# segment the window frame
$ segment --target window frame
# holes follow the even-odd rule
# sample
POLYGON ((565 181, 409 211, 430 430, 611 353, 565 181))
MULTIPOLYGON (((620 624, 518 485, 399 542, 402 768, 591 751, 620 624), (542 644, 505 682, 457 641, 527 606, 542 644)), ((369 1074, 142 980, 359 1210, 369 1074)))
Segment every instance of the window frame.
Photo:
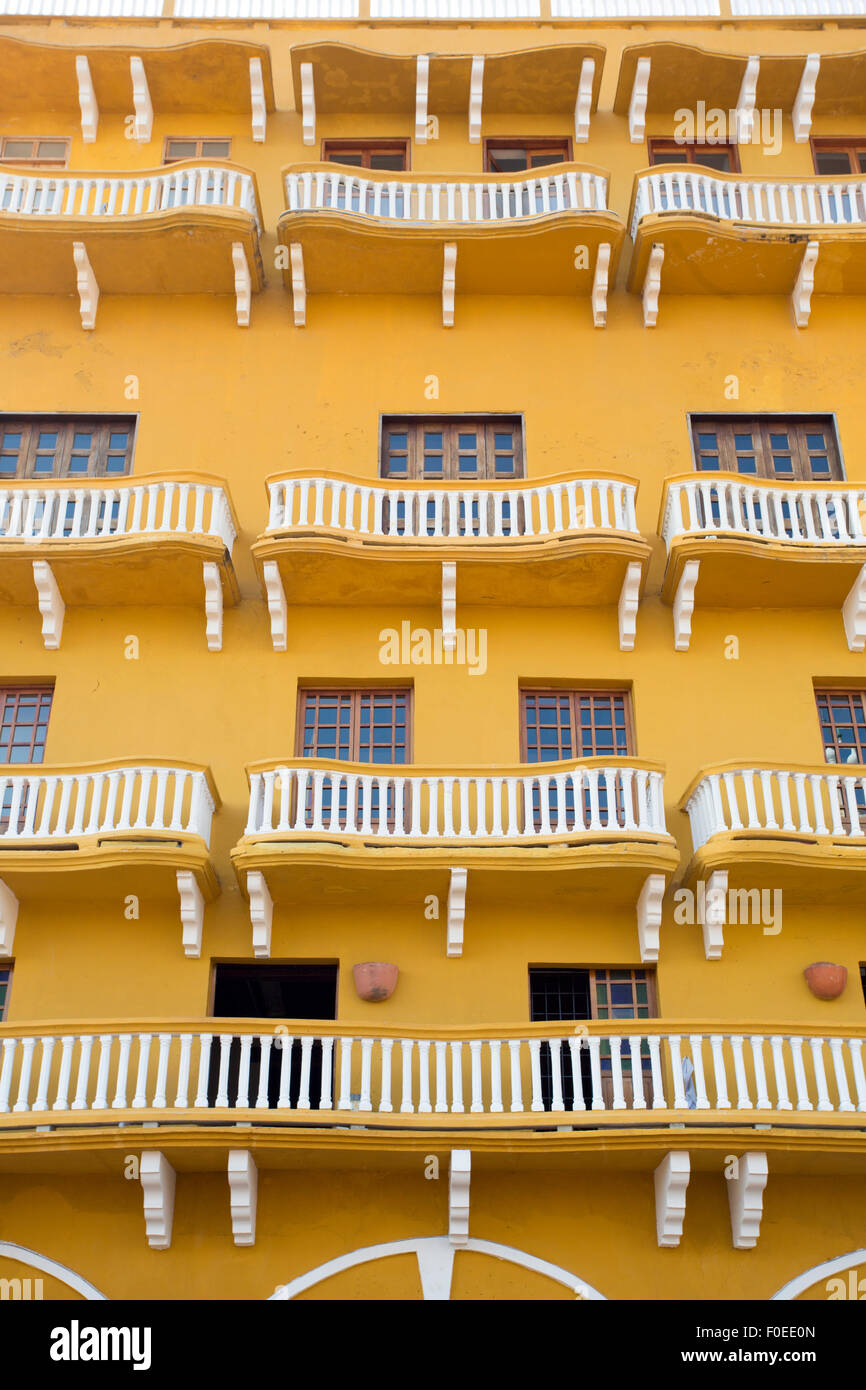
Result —
POLYGON ((650 167, 667 162, 664 158, 655 158, 659 146, 673 146, 678 150, 683 150, 687 153, 686 165, 702 167, 716 174, 732 173, 738 175, 741 171, 738 143, 726 141, 709 142, 705 141, 679 141, 673 136, 647 136, 647 156, 650 167), (723 150, 729 154, 731 161, 731 171, 718 170, 696 158, 692 157, 696 151, 712 151, 723 150))
POLYGON ((567 163, 573 161, 573 142, 571 136, 555 137, 541 137, 499 135, 483 137, 483 160, 482 167, 484 173, 497 174, 503 178, 511 178, 540 176, 545 169, 556 167, 552 165, 544 165, 534 169, 528 167, 521 171, 499 171, 491 167, 491 147, 506 146, 523 149, 526 153, 565 148, 565 155, 556 163, 567 163))
MULTIPOLYGON (((687 419, 693 471, 698 474, 715 471, 727 473, 739 478, 750 478, 757 482, 785 481, 793 485, 799 482, 846 482, 846 473, 839 432, 835 412, 773 412, 749 414, 737 412, 688 412, 687 419), (763 431, 769 432, 773 425, 805 432, 810 424, 817 425, 828 432, 830 443, 828 453, 830 472, 826 479, 802 476, 797 470, 797 461, 791 478, 783 478, 773 472, 761 473, 760 466, 768 449, 763 431), (743 473, 736 469, 722 466, 725 448, 720 441, 720 466, 718 470, 702 470, 699 465, 700 452, 697 437, 700 427, 710 424, 717 432, 726 427, 732 439, 737 425, 753 430, 757 424, 760 449, 756 449, 756 470, 755 474, 743 473), (839 477, 833 477, 834 460, 838 470, 839 477)), ((797 449, 798 461, 803 461, 802 438, 797 449)))
POLYGON ((373 174, 384 173, 408 173, 411 169, 411 138, 374 137, 366 138, 353 137, 344 139, 333 137, 326 137, 321 140, 320 151, 320 162, 334 163, 344 168, 373 174), (369 157, 375 154, 402 155, 404 162, 403 170, 375 170, 370 168, 369 157), (355 153, 360 153, 365 159, 360 166, 341 164, 340 160, 334 159, 329 151, 329 146, 355 153))
POLYGON ((846 152, 849 156, 849 177, 854 178, 866 178, 866 171, 856 170, 850 168, 852 161, 851 157, 855 152, 866 155, 866 136, 836 137, 827 136, 823 137, 810 136, 810 150, 814 172, 817 177, 840 177, 820 174, 817 167, 817 155, 822 152, 846 152))
POLYGON ((624 698, 627 751, 623 754, 577 754, 563 761, 580 761, 584 758, 596 759, 637 756, 636 733, 632 690, 630 686, 613 687, 577 686, 545 686, 521 685, 519 690, 520 754, 521 761, 525 766, 544 767, 544 761, 529 762, 528 733, 526 714, 526 699, 533 696, 567 697, 569 701, 573 739, 576 747, 581 727, 579 717, 579 699, 586 697, 620 697, 624 698))
MULTIPOLYGON (((339 1017, 340 991, 340 962, 338 958, 322 959, 291 959, 271 958, 258 962, 248 957, 239 957, 225 958, 220 957, 211 959, 210 975, 207 999, 207 1017, 214 1019, 228 1018, 232 1016, 215 1013, 217 981, 217 971, 226 967, 241 967, 251 971, 260 963, 266 969, 305 967, 323 971, 333 969, 335 973, 334 982, 334 1019, 310 1019, 311 1022, 320 1021, 324 1022, 337 1021, 339 1017)), ((277 1017, 271 1015, 242 1015, 246 1018, 266 1018, 277 1017)))
POLYGON ((378 477, 384 481, 395 480, 399 483, 494 482, 505 483, 526 481, 526 447, 524 419, 522 413, 466 413, 449 415, 429 414, 381 414, 379 418, 378 477), (458 472, 459 449, 456 445, 456 436, 471 426, 484 434, 483 452, 485 469, 489 458, 492 465, 496 461, 495 443, 491 437, 504 426, 514 431, 514 472, 510 474, 483 473, 479 471, 473 475, 458 472), (419 454, 418 446, 423 429, 438 429, 443 433, 443 470, 441 475, 422 472, 423 448, 419 454), (386 451, 386 432, 404 428, 408 435, 406 472, 397 474, 383 471, 392 451, 386 451), (454 472, 448 472, 453 464, 454 472))
MULTIPOLYGON (((864 757, 853 764, 847 762, 839 756, 843 751, 836 737, 836 724, 833 718, 831 707, 828 702, 828 713, 830 717, 829 727, 833 733, 833 746, 837 756, 835 761, 831 762, 826 759, 827 746, 824 742, 823 733, 824 726, 821 720, 821 698, 828 700, 845 698, 853 705, 854 700, 859 699, 864 718, 863 726, 866 731, 866 686, 841 686, 817 684, 813 687, 819 737, 821 741, 822 760, 827 767, 843 769, 847 766, 862 766, 866 761, 866 747, 864 747, 864 757)), ((858 725, 852 708, 851 727, 856 729, 858 725)))
POLYGON ((9 1001, 12 987, 14 972, 14 958, 6 960, 0 959, 0 973, 5 972, 7 977, 5 981, 5 991, 0 1008, 0 1023, 5 1022, 8 1016, 9 1001))
POLYGON ((328 761, 358 763, 360 735, 360 711, 362 698, 376 695, 405 696, 406 724, 406 745, 407 757, 405 763, 363 763, 372 769, 405 767, 412 764, 414 748, 414 687, 410 685, 394 685, 390 684, 381 685, 371 684, 362 686, 346 685, 321 686, 309 684, 299 685, 297 695, 295 745, 295 758, 315 760, 326 755, 316 753, 305 755, 303 747, 304 740, 306 700, 310 696, 323 697, 351 697, 352 711, 350 720, 352 757, 345 759, 335 758, 328 761))
MULTIPOLYGON (((46 741, 55 694, 55 687, 54 683, 5 682, 0 685, 0 728, 5 722, 6 701, 10 697, 34 696, 38 699, 49 696, 48 714, 45 721, 46 741)), ((44 751, 43 757, 35 760, 31 757, 25 762, 15 762, 0 755, 0 769, 13 768, 24 768, 38 766, 44 763, 44 751)), ((34 737, 31 737, 29 752, 33 754, 35 734, 39 726, 38 717, 33 724, 34 737)), ((13 721, 13 732, 18 721, 13 721)), ((15 774, 1 773, 5 776, 15 774)))
POLYGON ((84 415, 0 412, 0 449, 2 449, 2 435, 7 432, 19 432, 25 436, 18 454, 18 470, 13 474, 0 471, 0 483, 22 480, 45 481, 64 478, 82 481, 95 478, 118 479, 132 475, 139 417, 135 414, 96 413, 84 415), (86 472, 69 473, 68 468, 74 434, 78 431, 99 431, 95 452, 95 466, 86 472), (59 464, 52 473, 34 472, 40 431, 53 430, 64 436, 54 454, 59 464), (106 472, 105 467, 108 451, 108 440, 113 427, 129 431, 129 441, 125 454, 125 472, 106 472))
POLYGON ((193 159, 198 160, 231 161, 232 154, 233 137, 229 136, 165 136, 163 146, 162 165, 167 166, 193 159), (169 145, 176 141, 183 141, 195 143, 197 147, 196 153, 191 155, 169 156, 169 145), (206 155, 201 152, 201 146, 204 142, 218 140, 225 142, 229 145, 228 153, 223 155, 206 155))
POLYGON ((58 170, 68 168, 71 144, 71 137, 55 136, 0 135, 0 166, 58 170), (6 155, 4 151, 8 142, 23 142, 29 140, 36 150, 42 141, 50 141, 64 144, 65 152, 62 158, 43 158, 34 153, 27 157, 6 155))
MULTIPOLYGON (((528 969, 529 1013, 531 1022, 568 1022, 579 1021, 620 1022, 628 1022, 623 1019, 599 1019, 596 987, 598 971, 609 975, 613 972, 630 972, 633 977, 638 971, 646 975, 648 1017, 644 1021, 634 1014, 635 1021, 641 1022, 659 1019, 658 1002, 657 973, 655 966, 622 964, 610 965, 549 965, 529 964, 528 969), (532 976, 534 972, 543 973, 564 972, 586 972, 589 976, 589 991, 590 1018, 584 1020, 562 1019, 533 1019, 532 1014, 532 976)), ((632 990, 636 982, 632 979, 632 990)), ((600 983, 612 983, 608 980, 600 983)))

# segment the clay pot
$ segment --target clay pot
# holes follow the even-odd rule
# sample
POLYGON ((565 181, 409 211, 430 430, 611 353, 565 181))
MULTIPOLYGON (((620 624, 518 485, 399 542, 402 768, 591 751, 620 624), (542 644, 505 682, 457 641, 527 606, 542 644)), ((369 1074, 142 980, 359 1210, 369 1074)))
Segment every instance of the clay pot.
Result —
POLYGON ((847 981, 847 969, 843 966, 828 962, 816 962, 807 967, 803 973, 811 991, 818 999, 829 1000, 839 997, 845 988, 847 981))
POLYGON ((395 989, 398 976, 398 967, 394 964, 379 962, 366 962, 353 965, 353 973, 356 992, 361 999, 370 1002, 380 1002, 389 998, 395 989))

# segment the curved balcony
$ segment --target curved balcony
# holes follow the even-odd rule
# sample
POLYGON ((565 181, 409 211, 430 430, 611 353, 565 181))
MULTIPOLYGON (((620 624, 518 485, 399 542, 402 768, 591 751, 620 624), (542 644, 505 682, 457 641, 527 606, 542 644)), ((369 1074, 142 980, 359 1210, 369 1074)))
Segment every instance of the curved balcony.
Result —
POLYGON ((145 762, 124 760, 0 773, 0 955, 10 955, 20 904, 33 899, 65 899, 70 892, 70 875, 86 875, 87 896, 115 896, 122 902, 130 893, 145 899, 180 896, 185 948, 190 955, 200 954, 203 902, 217 896, 217 879, 209 857, 211 822, 219 801, 209 768, 157 759, 145 762))
POLYGON ((6 294, 73 294, 78 282, 84 320, 84 281, 93 281, 90 292, 128 294, 236 294, 245 269, 247 292, 261 289, 264 282, 259 246, 262 222, 255 175, 233 164, 186 161, 156 170, 133 173, 64 172, 0 169, 0 282, 6 294))
POLYGON ((38 596, 46 648, 60 646, 66 605, 100 606, 114 604, 205 605, 207 644, 213 651, 221 648, 223 606, 236 604, 239 594, 231 557, 237 526, 226 484, 193 473, 170 476, 83 480, 65 478, 36 483, 30 480, 0 486, 0 603, 31 604, 38 596))
POLYGON ((278 239, 291 249, 292 262, 284 273, 287 287, 293 289, 297 323, 301 293, 439 294, 455 287, 463 294, 592 294, 602 245, 604 288, 613 280, 624 231, 621 220, 607 209, 607 175, 597 169, 575 164, 552 165, 541 174, 511 178, 485 173, 470 179, 434 174, 423 177, 346 170, 331 162, 289 166, 283 173, 287 209, 278 220, 278 239), (576 258, 576 244, 585 248, 585 255, 576 258))
POLYGON ((780 890, 793 901, 834 901, 858 904, 866 899, 866 768, 852 765, 830 771, 826 765, 750 766, 729 762, 704 771, 692 782, 681 804, 690 821, 694 852, 685 877, 689 881, 718 876, 718 886, 726 889, 729 883, 764 890, 780 890))
POLYGON ((418 876, 449 903, 448 954, 460 954, 468 872, 472 903, 512 901, 522 875, 532 874, 532 901, 544 894, 573 902, 574 895, 603 892, 606 902, 635 903, 650 876, 659 891, 679 858, 665 823, 660 765, 641 760, 612 759, 477 769, 371 766, 367 764, 305 759, 249 766, 250 796, 247 829, 231 855, 241 884, 249 893, 256 954, 269 954, 272 901, 378 893, 385 902, 409 900, 418 890, 418 876))
MULTIPOLYGON (((319 1139, 340 1130, 345 1144, 347 1119, 385 1131, 435 1130, 510 1134, 560 1126, 599 1133, 599 1143, 609 1145, 614 1128, 655 1130, 659 1146, 670 1148, 669 1123, 692 1128, 808 1125, 826 1131, 862 1128, 866 1103, 862 1029, 829 1028, 819 1032, 784 1024, 741 1025, 738 1031, 707 1021, 589 1022, 579 1028, 552 1023, 486 1028, 367 1028, 303 1021, 191 1020, 0 1026, 0 1146, 11 1148, 26 1128, 66 1130, 152 1123, 174 1126, 206 1125, 215 1145, 238 1145, 237 1125, 267 1125, 269 1135, 291 1141, 291 1129, 314 1126, 319 1139)), ((42 1144, 55 1149, 59 1138, 45 1135, 42 1144)))
POLYGON ((625 592, 629 612, 621 614, 633 643, 635 614, 650 548, 638 532, 635 514, 636 482, 614 475, 575 475, 502 486, 496 482, 370 483, 346 475, 284 474, 268 480, 270 507, 268 527, 252 550, 273 610, 275 646, 285 637, 284 604, 375 604, 395 601, 418 604, 437 604, 444 593, 443 566, 455 566, 456 598, 460 603, 528 606, 617 604, 625 592))
POLYGON ((866 180, 813 177, 806 179, 755 179, 676 165, 662 165, 636 174, 628 221, 634 245, 628 287, 639 292, 655 274, 651 255, 654 246, 664 248, 659 270, 662 294, 787 294, 793 297, 795 319, 802 327, 808 322, 811 293, 857 294, 866 292, 866 180))
POLYGON ((828 607, 840 609, 851 650, 863 650, 866 627, 864 565, 866 561, 866 535, 863 528, 866 489, 841 483, 757 481, 729 473, 701 472, 667 480, 662 498, 659 528, 668 554, 662 597, 674 605, 677 647, 687 647, 694 600, 709 607, 738 608, 828 607), (685 618, 676 615, 677 606, 688 608, 685 618))

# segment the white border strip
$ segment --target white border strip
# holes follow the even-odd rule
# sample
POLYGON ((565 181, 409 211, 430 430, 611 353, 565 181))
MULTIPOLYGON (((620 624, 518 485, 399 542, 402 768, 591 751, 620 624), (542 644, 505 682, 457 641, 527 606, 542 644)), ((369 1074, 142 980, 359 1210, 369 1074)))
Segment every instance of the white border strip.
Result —
POLYGON ((769 1301, 790 1301, 819 1281, 822 1277, 834 1275, 855 1266, 866 1263, 866 1249, 860 1249, 817 1265, 792 1279, 773 1295, 769 1301))
POLYGON ((29 1249, 10 1242, 0 1241, 0 1257, 8 1258, 51 1275, 84 1297, 87 1301, 108 1301, 107 1297, 80 1275, 54 1260, 29 1249))

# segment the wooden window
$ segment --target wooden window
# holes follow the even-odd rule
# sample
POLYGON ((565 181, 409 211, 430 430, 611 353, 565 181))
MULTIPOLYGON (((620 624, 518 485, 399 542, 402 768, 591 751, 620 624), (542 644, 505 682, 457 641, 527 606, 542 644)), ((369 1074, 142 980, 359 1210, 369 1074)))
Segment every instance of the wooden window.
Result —
POLYGON ((134 419, 130 417, 65 417, 42 415, 0 416, 0 478, 32 478, 119 476, 130 473, 135 427, 134 419))
POLYGON ((231 146, 232 142, 230 138, 190 137, 170 137, 165 140, 163 160, 164 165, 184 160, 201 159, 229 160, 231 156, 231 146))
POLYGON ((858 176, 866 172, 866 138, 813 138, 811 142, 814 165, 816 174, 846 178, 850 175, 858 176))
POLYGON ((53 169, 64 169, 68 163, 70 139, 52 137, 34 137, 2 136, 0 140, 0 164, 53 169))
POLYGON ((521 692, 521 735, 523 760, 530 763, 610 756, 626 756, 634 752, 630 694, 626 691, 565 690, 530 690, 521 692))
POLYGON ((0 763, 11 764, 42 763, 44 756, 44 749, 54 690, 50 687, 33 686, 29 687, 10 687, 0 689, 0 763))
MULTIPOLYGON (((214 970, 212 1014, 218 1018, 335 1020, 337 1016, 337 963, 309 963, 285 964, 268 962, 261 964, 216 963, 214 970)), ((290 1106, 297 1106, 300 1095, 303 1056, 300 1039, 284 1040, 284 1046, 266 1049, 266 1078, 262 1078, 262 1047, 260 1037, 253 1037, 249 1054, 249 1094, 252 1105, 260 1095, 266 1095, 269 1108, 276 1109, 280 1102, 281 1088, 287 1089, 290 1106), (284 1048, 288 1052, 287 1071, 284 1062, 284 1048)), ((308 1053, 310 1109, 320 1109, 322 1099, 322 1042, 315 1038, 308 1053)), ((235 1104, 240 1076, 241 1052, 240 1038, 231 1040, 225 1083, 231 1105, 235 1104)), ((213 1045, 208 1085, 209 1103, 213 1105, 219 1092, 221 1059, 219 1046, 213 1045)), ((332 1086, 324 1100, 334 1103, 332 1086)))
MULTIPOLYGON (((546 968, 529 968, 531 1021, 597 1020, 608 1021, 649 1019, 657 1016, 655 972, 651 970, 624 968, 546 968)), ((553 1078, 552 1057, 548 1044, 543 1044, 541 1050, 542 1089, 545 1109, 552 1108, 553 1078)), ((569 1049, 563 1048, 560 1058, 561 1082, 565 1108, 572 1108, 574 1094, 569 1049)), ((613 1102, 610 1043, 606 1039, 601 1042, 602 1091, 607 1104, 613 1102)), ((592 1101, 591 1069, 588 1051, 584 1046, 581 1050, 581 1083, 584 1102, 588 1109, 592 1101)), ((631 1103, 634 1093, 631 1072, 631 1053, 627 1042, 621 1043, 621 1062, 626 1100, 631 1103)), ((650 1063, 648 1046, 643 1042, 641 1052, 643 1071, 648 1072, 650 1063)))
POLYGON ((691 416, 691 424, 696 468, 700 471, 728 471, 766 478, 794 481, 826 481, 843 478, 840 455, 833 420, 825 416, 795 418, 772 415, 753 417, 731 415, 718 417, 691 416))
POLYGON ((506 480, 524 477, 522 425, 518 416, 483 416, 449 417, 425 416, 404 418, 383 417, 380 468, 381 476, 405 479, 497 479, 506 480))
POLYGON ((384 764, 403 764, 411 759, 411 691, 373 688, 369 690, 305 690, 301 691, 298 730, 298 756, 384 764))
POLYGON ((819 689, 815 691, 825 762, 838 764, 855 763, 859 764, 866 763, 866 691, 851 689, 819 689))
MULTIPOLYGON (((0 688, 0 764, 30 764, 42 762, 53 693, 52 687, 33 686, 0 688)), ((13 788, 7 785, 0 797, 0 831, 8 830, 13 803, 13 788)), ((18 804, 18 829, 23 828, 27 807, 27 788, 18 804)))
POLYGON ((409 141, 404 139, 330 139, 322 141, 322 160, 365 169, 389 171, 406 171, 409 167, 409 141))
POLYGON ((0 966, 0 1022, 4 1021, 7 1014, 9 997, 11 986, 12 970, 12 966, 0 966))
POLYGON ((526 171, 570 161, 572 157, 570 138, 555 139, 496 137, 484 139, 484 172, 508 174, 526 171))
POLYGON ((709 144, 693 141, 680 142, 670 138, 649 138, 648 143, 649 164, 681 164, 698 165, 722 172, 740 172, 737 145, 723 142, 709 144))

